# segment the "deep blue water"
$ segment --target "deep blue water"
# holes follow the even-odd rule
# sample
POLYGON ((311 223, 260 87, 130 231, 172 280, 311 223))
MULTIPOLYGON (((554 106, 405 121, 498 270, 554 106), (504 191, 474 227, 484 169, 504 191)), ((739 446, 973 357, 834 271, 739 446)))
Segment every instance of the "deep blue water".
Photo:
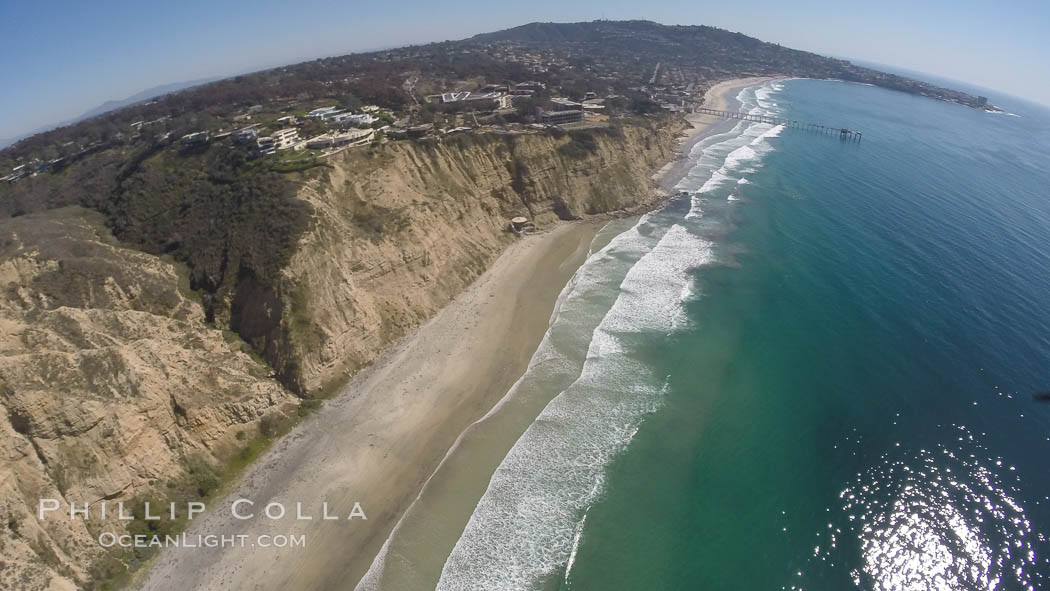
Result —
POLYGON ((695 166, 667 207, 605 237, 566 293, 550 334, 591 335, 580 343, 550 339, 525 384, 554 384, 545 372, 573 373, 502 463, 443 570, 441 589, 533 588, 587 590, 694 589, 1038 589, 1048 584, 1050 547, 1050 403, 1035 402, 1032 394, 1050 386, 1050 112, 1004 97, 990 97, 1012 114, 992 114, 864 85, 792 79, 743 91, 743 109, 863 131, 861 142, 767 125, 725 124, 693 150, 695 166))
POLYGON ((715 261, 693 271, 697 296, 686 304, 691 325, 655 347, 650 363, 670 381, 663 406, 646 418, 632 442, 610 468, 603 495, 588 512, 575 560, 563 586, 572 589, 1040 589, 1050 568, 1046 537, 1050 529, 1050 405, 1033 402, 1032 393, 1050 388, 1050 115, 1021 103, 998 102, 1019 117, 991 114, 864 85, 798 80, 784 83, 761 102, 765 110, 796 119, 859 129, 865 134, 859 144, 790 129, 764 141, 770 151, 728 168, 718 148, 688 188, 695 190, 715 166, 729 178, 708 185, 695 204, 704 214, 691 228, 716 246, 715 261))

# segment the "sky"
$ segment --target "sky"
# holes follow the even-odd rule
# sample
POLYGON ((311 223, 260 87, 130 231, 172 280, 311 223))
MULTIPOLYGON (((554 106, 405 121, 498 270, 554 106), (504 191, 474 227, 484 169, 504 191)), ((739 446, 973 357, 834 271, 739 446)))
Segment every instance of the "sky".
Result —
POLYGON ((77 116, 109 100, 122 99, 149 88, 170 83, 230 75, 332 55, 459 38, 536 21, 572 22, 599 19, 646 19, 668 24, 704 24, 732 30, 798 49, 873 62, 939 75, 1050 105, 1050 2, 1022 0, 883 0, 875 3, 852 0, 749 0, 745 2, 692 0, 530 0, 526 1, 344 0, 193 0, 146 2, 103 0, 0 0, 0 138, 14 137, 77 116))

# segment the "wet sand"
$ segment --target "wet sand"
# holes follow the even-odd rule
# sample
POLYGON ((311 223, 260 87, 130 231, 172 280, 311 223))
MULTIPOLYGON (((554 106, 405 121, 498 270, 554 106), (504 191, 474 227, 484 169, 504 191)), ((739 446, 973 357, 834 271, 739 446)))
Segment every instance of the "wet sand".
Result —
POLYGON ((372 367, 358 375, 323 410, 287 435, 253 465, 230 497, 212 502, 207 514, 197 519, 187 534, 248 535, 248 547, 165 549, 152 566, 139 588, 155 590, 184 589, 348 589, 363 575, 395 525, 461 432, 491 409, 522 374, 546 330, 559 293, 586 256, 597 227, 594 223, 565 223, 512 244, 483 276, 437 315, 384 354, 372 367), (258 535, 306 535, 306 548, 251 548, 258 535), (234 518, 229 507, 236 498, 251 499, 256 517, 247 521, 234 518), (281 502, 289 513, 281 520, 270 520, 261 516, 269 501, 281 502), (356 501, 364 509, 368 520, 346 520, 356 501), (322 520, 322 502, 327 501, 329 514, 344 518, 336 521, 322 520), (312 520, 296 520, 296 502, 312 520))
MULTIPOLYGON (((246 546, 217 549, 169 549, 162 552, 138 586, 143 589, 351 589, 365 573, 394 528, 459 437, 470 426, 492 409, 524 372, 546 330, 559 293, 583 261, 599 225, 584 222, 560 224, 541 234, 527 237, 509 247, 483 276, 437 315, 382 355, 372 367, 355 377, 341 393, 326 404, 324 410, 289 433, 252 466, 230 497, 211 503, 208 513, 195 521, 188 534, 248 535, 246 546), (306 535, 306 548, 260 548, 249 545, 260 535, 306 535), (240 520, 231 515, 230 504, 239 497, 253 500, 256 519, 240 520), (260 516, 269 501, 281 502, 289 513, 282 519, 273 521, 260 516), (368 520, 345 520, 357 501, 364 510, 368 520), (321 520, 322 502, 328 502, 328 513, 344 518, 336 521, 321 520), (314 519, 296 520, 296 502, 303 502, 302 513, 314 519)), ((734 91, 767 79, 755 78, 722 82, 708 91, 704 105, 725 110, 734 91)), ((679 153, 684 157, 716 119, 710 116, 688 115, 692 126, 680 140, 679 153)), ((689 170, 689 160, 679 157, 654 175, 653 180, 666 192, 689 170)), ((471 480, 488 479, 469 469, 471 480)))
MULTIPOLYGON (((526 387, 527 392, 513 390, 488 414, 465 431, 400 521, 365 577, 357 586, 356 591, 394 590, 401 591, 425 591, 434 588, 446 559, 459 538, 478 501, 485 492, 492 474, 518 439, 560 389, 552 384, 548 392, 526 387)), ((694 144, 704 137, 719 119, 703 116, 690 116, 692 126, 681 139, 680 157, 653 176, 661 192, 667 194, 692 166, 686 156, 694 144)), ((732 98, 743 87, 760 83, 767 78, 728 81, 715 86, 706 95, 704 104, 717 109, 735 109, 732 98)))

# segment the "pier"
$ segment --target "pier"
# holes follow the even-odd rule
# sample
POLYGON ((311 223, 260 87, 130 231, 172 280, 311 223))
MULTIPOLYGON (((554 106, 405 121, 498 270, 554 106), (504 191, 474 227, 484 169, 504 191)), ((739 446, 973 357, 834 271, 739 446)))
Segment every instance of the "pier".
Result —
POLYGON ((732 111, 719 110, 702 107, 698 107, 693 111, 697 113, 711 115, 726 119, 732 119, 776 125, 782 125, 788 128, 800 129, 827 135, 838 135, 840 139, 852 141, 860 141, 863 134, 859 131, 842 127, 836 127, 790 119, 732 111))

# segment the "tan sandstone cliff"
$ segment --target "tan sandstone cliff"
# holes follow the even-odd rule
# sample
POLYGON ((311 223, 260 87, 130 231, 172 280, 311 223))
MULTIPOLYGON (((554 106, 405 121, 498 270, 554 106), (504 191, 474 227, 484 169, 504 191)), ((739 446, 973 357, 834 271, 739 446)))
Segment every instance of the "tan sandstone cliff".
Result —
POLYGON ((98 521, 98 502, 107 499, 128 501, 145 490, 161 488, 181 477, 194 459, 214 463, 235 446, 237 430, 255 431, 255 424, 268 413, 294 411, 297 400, 270 377, 270 369, 241 350, 237 340, 205 324, 202 308, 180 288, 180 277, 174 264, 115 243, 99 215, 76 207, 0 221, 0 499, 3 526, 0 535, 0 589, 70 588, 91 578, 101 551, 94 538, 100 531, 124 531, 123 523, 98 521), (39 498, 59 499, 67 513, 37 520, 39 498), (69 520, 67 502, 93 502, 92 521, 69 520))
POLYGON ((564 134, 483 135, 401 142, 345 151, 304 175, 298 196, 314 208, 312 223, 274 286, 241 282, 231 314, 210 327, 176 264, 116 243, 97 214, 73 207, 0 221, 0 518, 0 589, 51 589, 92 588, 142 557, 102 552, 95 540, 100 531, 123 531, 128 523, 36 518, 38 498, 135 504, 145 499, 183 498, 213 485, 211 467, 221 467, 255 438, 268 418, 292 415, 299 401, 272 376, 304 395, 329 387, 377 357, 384 348, 440 309, 482 273, 515 236, 506 230, 509 217, 525 215, 542 226, 557 220, 652 205, 656 198, 648 178, 670 158, 680 122, 630 124, 580 139, 564 134), (235 334, 221 327, 233 327, 262 354, 269 367, 235 334))
POLYGON ((596 133, 593 151, 581 154, 560 148, 575 140, 539 133, 509 138, 491 135, 442 142, 396 142, 375 150, 350 150, 331 159, 332 168, 306 183, 299 195, 315 208, 316 221, 283 273, 280 289, 285 303, 283 353, 296 361, 303 391, 312 391, 353 372, 376 357, 383 348, 437 311, 481 274, 515 236, 506 230, 511 216, 527 216, 541 227, 558 219, 649 206, 656 197, 649 180, 654 170, 670 160, 680 124, 671 122, 656 126, 625 126, 615 134, 596 133))

